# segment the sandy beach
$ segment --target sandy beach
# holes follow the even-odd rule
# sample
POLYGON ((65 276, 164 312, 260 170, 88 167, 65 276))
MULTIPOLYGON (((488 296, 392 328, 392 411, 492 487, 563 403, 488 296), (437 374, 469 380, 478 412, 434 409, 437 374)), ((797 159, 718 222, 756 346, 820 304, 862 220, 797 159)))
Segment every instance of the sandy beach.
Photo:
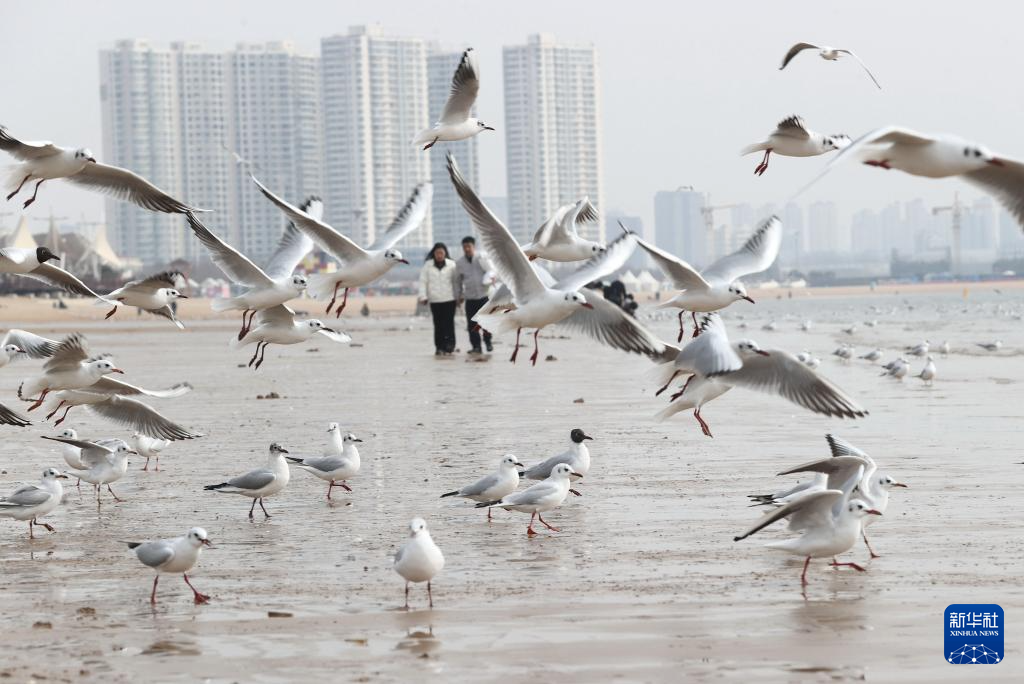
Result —
MULTIPOLYGON (((158 389, 187 379, 196 390, 183 398, 151 402, 171 418, 208 436, 168 447, 160 472, 142 472, 139 458, 114 488, 126 501, 97 506, 90 487, 70 488, 63 506, 45 519, 58 529, 30 543, 26 524, 0 519, 0 612, 4 617, 0 675, 5 681, 267 682, 324 680, 377 682, 964 681, 965 673, 943 661, 943 609, 950 603, 1000 603, 1007 615, 1006 664, 984 670, 986 680, 1017 680, 1024 590, 1020 584, 1024 468, 1019 447, 1024 339, 1020 283, 842 291, 765 291, 729 310, 730 334, 796 352, 807 348, 823 359, 821 371, 872 411, 857 422, 819 417, 774 397, 736 389, 703 410, 716 437, 704 438, 689 412, 659 425, 652 416, 665 405, 644 378, 649 362, 555 330, 544 331, 538 367, 507 363, 512 338, 503 338, 488 362, 434 358, 428 320, 409 316, 412 300, 370 299, 371 317, 359 316, 360 299, 351 300, 340 325, 354 340, 350 347, 323 340, 269 351, 260 372, 243 367, 252 352, 227 347, 239 321, 213 315, 205 301, 190 301, 180 310, 188 330, 121 312, 111 321, 86 301, 58 311, 26 300, 0 299, 2 324, 52 336, 82 330, 96 352, 112 352, 130 382, 158 389), (910 489, 895 491, 887 514, 871 530, 880 558, 870 562, 862 545, 840 559, 867 563, 866 574, 812 563, 805 597, 798 583, 802 560, 762 548, 787 534, 781 525, 737 544, 731 541, 760 515, 745 498, 790 482, 774 473, 828 454, 824 435, 832 431, 866 450, 910 489), (496 511, 493 524, 469 504, 438 497, 492 469, 504 452, 530 463, 563 450, 573 426, 592 434, 593 468, 566 505, 545 517, 562 532, 526 537, 526 515, 496 511), (362 437, 363 471, 328 503, 322 482, 296 469, 286 491, 265 501, 272 518, 247 520, 248 500, 201 489, 263 463, 269 442, 278 441, 296 455, 320 453, 331 420, 362 437), (217 548, 205 553, 192 578, 213 602, 197 607, 179 576, 164 576, 156 609, 147 602, 153 575, 118 540, 176 536, 194 524, 205 527, 217 548), (953 355, 935 358, 941 375, 930 389, 917 380, 892 381, 864 361, 843 364, 830 354, 840 341, 894 352, 923 338, 951 341, 953 355), (448 564, 434 583, 435 609, 427 610, 423 587, 413 589, 413 611, 401 611, 403 584, 389 565, 414 515, 425 516, 448 564), (1001 338, 1004 351, 988 355, 973 344, 1001 338), (852 338, 839 330, 856 322, 852 338), (256 399, 273 390, 281 399, 256 399), (777 332, 759 329, 773 319, 777 332)), ((5 427, 0 489, 36 479, 44 467, 64 465, 56 447, 38 437, 57 430, 38 423, 25 429, 5 427)), ((14 389, 39 366, 30 360, 0 369, 0 401, 23 411, 14 389)), ((78 408, 66 422, 88 438, 128 435, 78 408)), ((674 319, 650 323, 666 339, 675 339, 674 319)), ((296 307, 317 313, 321 305, 305 300, 296 307)))

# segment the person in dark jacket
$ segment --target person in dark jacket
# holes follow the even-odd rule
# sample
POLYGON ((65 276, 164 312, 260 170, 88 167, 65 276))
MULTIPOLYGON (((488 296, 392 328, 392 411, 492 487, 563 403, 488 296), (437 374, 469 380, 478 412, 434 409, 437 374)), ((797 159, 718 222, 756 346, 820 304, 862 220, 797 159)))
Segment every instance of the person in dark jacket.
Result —
MULTIPOLYGON (((471 348, 469 354, 482 354, 481 333, 478 326, 472 319, 488 299, 487 286, 484 282, 485 275, 491 270, 490 264, 484 256, 476 253, 474 236, 465 236, 462 241, 463 256, 456 262, 457 271, 456 282, 456 298, 464 301, 466 319, 471 348)), ((493 350, 491 333, 483 331, 482 340, 488 352, 493 350)))

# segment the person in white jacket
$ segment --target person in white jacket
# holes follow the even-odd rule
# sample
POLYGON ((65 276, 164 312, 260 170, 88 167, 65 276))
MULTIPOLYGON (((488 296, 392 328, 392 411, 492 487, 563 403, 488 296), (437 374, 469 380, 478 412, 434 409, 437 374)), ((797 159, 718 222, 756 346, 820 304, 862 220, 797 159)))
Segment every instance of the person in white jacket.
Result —
POLYGON ((432 315, 434 328, 435 356, 451 355, 455 349, 455 325, 454 321, 457 304, 456 263, 450 258, 446 244, 438 242, 428 254, 420 275, 419 298, 422 303, 429 303, 432 315))

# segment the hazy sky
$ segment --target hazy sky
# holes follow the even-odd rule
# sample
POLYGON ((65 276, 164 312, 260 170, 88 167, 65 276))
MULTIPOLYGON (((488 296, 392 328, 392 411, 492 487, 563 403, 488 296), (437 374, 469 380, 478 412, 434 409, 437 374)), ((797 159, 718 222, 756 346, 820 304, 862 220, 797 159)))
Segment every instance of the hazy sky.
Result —
MULTIPOLYGON (((471 45, 478 49, 482 71, 479 115, 499 132, 480 136, 482 194, 505 195, 501 47, 524 42, 528 33, 547 32, 566 42, 593 42, 598 48, 602 83, 605 207, 638 214, 652 225, 654 191, 688 185, 711 192, 715 203, 782 203, 820 168, 825 159, 774 158, 765 177, 752 176, 759 156, 738 157, 741 146, 762 139, 785 115, 801 114, 815 130, 856 136, 882 124, 900 124, 928 132, 950 132, 985 143, 999 153, 1024 159, 1024 96, 1019 31, 1022 10, 1012 2, 794 2, 608 3, 522 0, 501 4, 486 1, 380 0, 376 2, 308 2, 303 0, 227 2, 184 0, 163 3, 95 0, 58 2, 6 2, 0 29, 0 119, 16 136, 102 150, 98 88, 98 50, 121 38, 138 37, 154 41, 195 40, 226 48, 239 41, 288 40, 318 53, 320 38, 356 24, 379 23, 391 34, 419 36, 455 48, 471 45), (868 63, 885 90, 878 91, 854 61, 827 63, 806 52, 781 73, 777 67, 788 46, 801 41, 852 48, 868 63)), ((979 193, 957 181, 931 181, 855 165, 833 173, 800 200, 824 198, 838 200, 842 214, 919 196, 936 203, 948 203, 956 189, 968 200, 979 193)), ((100 217, 103 202, 85 191, 52 185, 30 213, 100 217)), ((0 205, 0 225, 10 225, 17 204, 0 205)))

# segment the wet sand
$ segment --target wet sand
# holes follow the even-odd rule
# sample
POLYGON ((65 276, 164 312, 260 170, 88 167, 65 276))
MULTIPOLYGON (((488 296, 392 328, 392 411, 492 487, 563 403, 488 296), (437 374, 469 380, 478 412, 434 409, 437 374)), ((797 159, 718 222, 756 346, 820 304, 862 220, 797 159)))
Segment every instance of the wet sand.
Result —
MULTIPOLYGON (((822 371, 872 411, 857 422, 821 418, 766 395, 735 390, 704 409, 716 438, 705 438, 688 412, 660 425, 651 418, 663 405, 642 377, 649 362, 554 332, 541 338, 541 354, 558 358, 535 367, 507 364, 511 339, 503 339, 489 362, 433 358, 428 321, 401 316, 364 320, 351 308, 342 326, 359 346, 343 347, 324 340, 289 348, 271 347, 259 373, 241 367, 252 353, 227 348, 236 320, 197 321, 180 334, 163 321, 79 321, 77 307, 31 329, 53 335, 81 328, 97 351, 111 351, 131 382, 158 388, 188 379, 197 389, 181 399, 152 401, 170 417, 209 436, 168 447, 161 472, 142 472, 139 458, 115 489, 125 502, 96 505, 91 489, 71 490, 64 505, 47 518, 59 530, 29 543, 26 524, 0 519, 0 614, 4 615, 0 676, 9 681, 102 679, 106 681, 463 681, 963 681, 968 674, 943 662, 942 611, 948 603, 999 602, 1007 613, 1007 664, 984 670, 985 679, 1012 680, 1022 651, 1017 620, 1024 602, 1020 581, 1024 468, 1019 443, 1024 336, 1021 321, 994 311, 1024 308, 1019 294, 977 289, 966 301, 957 293, 806 298, 734 308, 728 322, 732 336, 822 357, 822 371), (781 486, 778 471, 827 454, 824 433, 833 431, 868 451, 911 490, 895 490, 887 516, 870 529, 881 558, 870 561, 860 545, 842 559, 867 563, 863 574, 813 561, 805 598, 799 588, 801 561, 764 549, 762 543, 786 535, 781 525, 738 544, 730 540, 758 518, 745 496, 781 486), (576 498, 545 518, 563 531, 527 539, 525 515, 497 511, 491 525, 482 512, 438 496, 492 469, 503 452, 529 463, 562 449, 572 426, 593 434, 593 465, 576 498), (248 499, 202 491, 202 487, 263 463, 267 445, 276 439, 297 455, 319 453, 331 420, 362 436, 363 472, 328 504, 322 482, 296 469, 286 491, 265 501, 272 518, 247 520, 248 499), (118 540, 179 535, 192 525, 204 525, 218 548, 205 553, 192 578, 214 600, 196 607, 180 577, 164 576, 156 610, 147 603, 152 576, 118 540), (844 365, 830 356, 846 325, 856 322, 858 354, 877 345, 891 351, 920 339, 951 340, 955 354, 937 360, 940 376, 933 388, 891 381, 863 362, 844 365), (423 587, 413 588, 413 611, 401 612, 403 586, 389 562, 413 515, 424 515, 448 562, 434 586, 435 608, 429 612, 423 587), (970 345, 1001 337, 1005 351, 991 356, 970 345), (805 317, 816 321, 809 334, 796 329, 805 317), (774 318, 779 332, 759 330, 774 318), (256 400, 272 390, 282 399, 256 400)), ((3 429, 2 489, 63 462, 55 448, 38 437, 55 431, 39 426, 3 429)), ((25 362, 0 369, 1 401, 24 410, 13 390, 38 364, 25 362)), ((66 423, 88 437, 127 436, 76 408, 66 423)), ((675 339, 672 320, 651 323, 667 338, 675 339)), ((23 324, 4 307, 5 326, 23 324)))

